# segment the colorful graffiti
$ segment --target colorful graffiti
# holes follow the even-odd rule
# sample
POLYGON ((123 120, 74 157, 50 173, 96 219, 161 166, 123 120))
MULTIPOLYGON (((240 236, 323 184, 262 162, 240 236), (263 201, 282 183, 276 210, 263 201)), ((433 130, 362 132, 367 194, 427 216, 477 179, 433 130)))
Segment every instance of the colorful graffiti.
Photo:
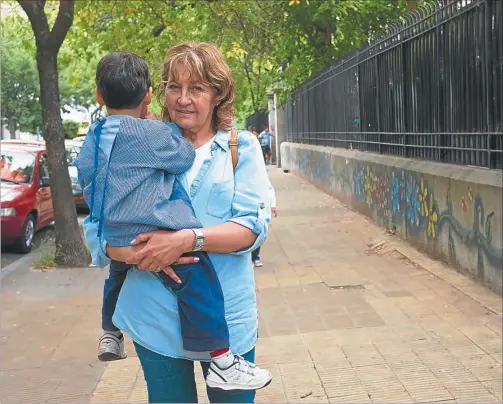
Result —
POLYGON ((361 166, 357 166, 354 171, 353 180, 353 190, 354 196, 360 200, 364 200, 364 195, 365 195, 364 191, 365 185, 365 171, 363 167, 361 166))
POLYGON ((465 201, 466 205, 462 203, 462 209, 465 214, 471 209, 473 216, 472 228, 468 228, 462 225, 458 219, 454 216, 450 185, 446 200, 447 209, 439 215, 437 227, 440 233, 447 223, 449 234, 449 254, 451 259, 456 259, 456 250, 453 235, 454 234, 461 240, 466 247, 474 247, 477 251, 477 274, 480 278, 484 278, 484 257, 492 266, 501 267, 503 260, 503 250, 492 245, 492 221, 495 213, 492 211, 486 215, 482 199, 478 194, 474 196, 473 191, 469 188, 467 193, 467 197, 462 196, 461 201, 465 201))
POLYGON ((468 248, 477 248, 477 265, 478 275, 483 277, 484 269, 484 259, 495 267, 501 267, 503 260, 503 250, 492 246, 492 223, 494 212, 485 213, 483 203, 480 195, 474 194, 472 189, 468 188, 467 193, 461 199, 461 209, 464 213, 473 212, 473 223, 471 228, 464 227, 454 215, 450 186, 447 192, 445 203, 446 209, 441 213, 433 189, 429 187, 425 178, 402 171, 376 172, 375 167, 368 165, 358 165, 354 168, 353 179, 353 196, 361 203, 375 210, 378 221, 387 220, 391 215, 391 224, 400 225, 404 219, 407 235, 416 237, 425 234, 428 240, 434 242, 444 230, 448 230, 448 249, 450 258, 456 261, 456 251, 454 235, 468 248))

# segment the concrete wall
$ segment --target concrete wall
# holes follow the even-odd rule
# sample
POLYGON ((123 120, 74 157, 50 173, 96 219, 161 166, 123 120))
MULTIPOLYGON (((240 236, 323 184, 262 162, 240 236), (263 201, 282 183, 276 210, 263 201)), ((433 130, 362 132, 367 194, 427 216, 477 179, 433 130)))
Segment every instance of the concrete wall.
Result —
POLYGON ((278 167, 282 167, 280 148, 281 143, 285 142, 286 136, 286 115, 284 107, 275 102, 276 110, 275 108, 276 128, 275 137, 276 149, 276 163, 278 167))
POLYGON ((451 165, 319 146, 296 144, 284 142, 281 146, 282 169, 291 171, 309 181, 319 188, 337 198, 347 205, 371 218, 381 226, 395 230, 397 234, 418 248, 464 272, 472 275, 502 295, 503 258, 503 171, 451 165))

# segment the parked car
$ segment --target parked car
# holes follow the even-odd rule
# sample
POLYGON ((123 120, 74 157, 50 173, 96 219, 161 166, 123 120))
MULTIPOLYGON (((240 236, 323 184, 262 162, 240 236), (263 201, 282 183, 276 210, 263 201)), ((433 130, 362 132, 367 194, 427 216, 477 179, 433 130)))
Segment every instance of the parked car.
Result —
POLYGON ((1 199, 0 203, 1 223, 1 241, 3 245, 14 245, 17 250, 22 253, 28 253, 31 249, 35 232, 55 221, 51 195, 49 173, 45 145, 41 142, 1 141, 1 199))
POLYGON ((76 158, 80 152, 82 146, 82 142, 73 139, 71 140, 65 140, 66 153, 69 173, 72 184, 72 191, 75 204, 77 209, 88 209, 88 206, 83 196, 83 191, 80 184, 78 180, 78 174, 77 169, 74 164, 76 158))

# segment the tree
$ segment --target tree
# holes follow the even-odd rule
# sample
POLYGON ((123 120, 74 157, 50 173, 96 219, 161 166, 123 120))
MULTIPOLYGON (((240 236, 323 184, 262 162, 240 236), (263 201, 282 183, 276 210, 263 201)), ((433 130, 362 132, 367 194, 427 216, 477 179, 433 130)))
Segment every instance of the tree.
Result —
MULTIPOLYGON (((2 56, 1 61, 1 75, 2 79, 1 94, 2 116, 8 124, 8 128, 11 134, 17 129, 35 134, 38 128, 42 128, 42 118, 40 102, 40 87, 36 59, 36 47, 32 31, 28 26, 26 17, 18 15, 5 17, 1 21, 2 39, 0 46, 2 56)), ((62 112, 68 112, 70 107, 89 108, 94 98, 94 71, 97 61, 95 56, 90 61, 74 57, 72 49, 65 41, 58 54, 61 107, 62 112)))
POLYGON ((49 168, 50 172, 52 197, 55 215, 56 235, 56 262, 61 265, 72 266, 86 266, 90 260, 90 255, 84 244, 77 218, 75 206, 72 202, 72 193, 66 158, 63 129, 60 108, 60 95, 59 88, 57 56, 66 35, 72 24, 74 15, 74 0, 60 0, 59 5, 54 23, 51 30, 45 8, 46 0, 18 0, 29 19, 35 37, 36 49, 36 58, 40 84, 40 98, 42 110, 43 136, 47 146, 49 168))
POLYGON ((409 9, 413 9, 427 0, 277 0, 273 1, 251 0, 171 0, 164 2, 153 0, 112 0, 108 1, 77 2, 77 14, 75 28, 70 34, 74 50, 79 56, 84 58, 118 49, 128 49, 144 57, 152 68, 154 81, 159 77, 159 70, 166 48, 179 41, 196 40, 216 43, 226 55, 237 85, 236 103, 238 114, 242 117, 267 106, 266 92, 273 86, 283 99, 300 84, 335 61, 360 47, 383 32, 390 23, 395 22, 409 9))
POLYGON ((74 137, 78 136, 80 124, 77 122, 69 120, 64 120, 62 124, 63 124, 63 130, 65 138, 70 139, 74 138, 74 137))

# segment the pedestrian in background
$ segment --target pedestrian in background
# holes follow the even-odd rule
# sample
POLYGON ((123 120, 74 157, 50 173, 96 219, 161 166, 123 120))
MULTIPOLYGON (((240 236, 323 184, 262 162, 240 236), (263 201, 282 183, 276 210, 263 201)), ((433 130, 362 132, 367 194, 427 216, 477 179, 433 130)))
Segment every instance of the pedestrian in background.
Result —
POLYGON ((274 136, 267 126, 259 135, 258 138, 261 144, 262 150, 264 156, 264 160, 266 165, 270 165, 271 163, 271 137, 275 137, 274 136))

